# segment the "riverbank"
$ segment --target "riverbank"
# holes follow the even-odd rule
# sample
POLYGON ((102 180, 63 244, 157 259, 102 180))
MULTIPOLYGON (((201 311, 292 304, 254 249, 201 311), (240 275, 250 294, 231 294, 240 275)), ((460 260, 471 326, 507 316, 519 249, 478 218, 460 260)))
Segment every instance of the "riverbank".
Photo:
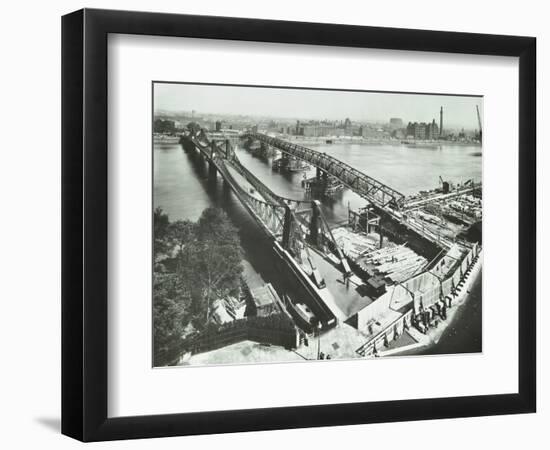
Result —
POLYGON ((280 137, 287 141, 292 142, 306 146, 308 145, 343 144, 376 145, 404 146, 413 148, 418 147, 429 147, 462 146, 481 147, 480 142, 453 141, 439 140, 427 140, 405 141, 397 139, 383 139, 356 137, 347 136, 333 137, 328 136, 322 137, 311 137, 301 136, 285 135, 280 137))
POLYGON ((408 332, 417 342, 413 344, 379 353, 379 356, 408 356, 465 353, 478 353, 482 351, 481 321, 482 317, 481 295, 482 287, 482 252, 458 296, 453 299, 453 307, 447 310, 447 321, 439 321, 438 327, 429 329, 426 335, 411 327, 408 332))

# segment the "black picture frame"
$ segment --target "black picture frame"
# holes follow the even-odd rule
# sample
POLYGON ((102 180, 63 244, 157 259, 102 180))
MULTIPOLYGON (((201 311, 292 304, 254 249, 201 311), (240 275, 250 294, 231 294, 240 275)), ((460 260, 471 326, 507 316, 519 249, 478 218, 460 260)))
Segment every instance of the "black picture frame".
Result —
POLYGON ((84 9, 62 17, 62 433, 83 441, 91 441, 341 425, 535 412, 536 406, 536 38, 529 37, 462 33, 234 18, 84 9), (489 55, 515 56, 519 58, 519 290, 519 384, 517 393, 447 398, 438 398, 240 410, 111 418, 107 418, 107 193, 107 37, 109 33, 300 44, 489 55))

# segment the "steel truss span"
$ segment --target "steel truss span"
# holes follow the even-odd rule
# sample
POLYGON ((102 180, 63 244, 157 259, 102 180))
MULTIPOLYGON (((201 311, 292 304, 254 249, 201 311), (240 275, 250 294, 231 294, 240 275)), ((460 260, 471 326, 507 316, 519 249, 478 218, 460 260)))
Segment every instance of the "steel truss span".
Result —
POLYGON ((202 128, 200 131, 191 131, 182 137, 190 140, 193 144, 207 159, 227 182, 242 203, 267 234, 279 242, 283 248, 290 251, 297 261, 303 262, 301 248, 305 250, 305 255, 309 256, 308 245, 317 246, 330 241, 330 246, 338 258, 343 262, 343 257, 321 212, 318 202, 314 202, 291 199, 279 196, 273 192, 245 167, 240 162, 229 140, 219 141, 209 138, 202 128), (262 198, 249 194, 236 180, 228 169, 230 167, 244 178, 259 193, 262 198))
POLYGON ((260 133, 244 133, 243 137, 248 137, 270 145, 289 155, 302 160, 316 167, 339 180, 350 189, 380 208, 384 209, 390 206, 400 210, 405 202, 405 195, 394 189, 361 172, 345 163, 325 153, 321 153, 303 146, 260 133))

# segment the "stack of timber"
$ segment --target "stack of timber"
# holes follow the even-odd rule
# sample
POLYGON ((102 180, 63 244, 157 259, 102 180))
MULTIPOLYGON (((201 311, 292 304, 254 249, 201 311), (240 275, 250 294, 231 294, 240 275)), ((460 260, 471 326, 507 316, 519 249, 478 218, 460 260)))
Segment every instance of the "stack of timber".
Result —
POLYGON ((387 281, 396 283, 406 280, 421 269, 427 264, 427 260, 403 244, 399 246, 382 248, 366 254, 359 258, 357 262, 362 269, 372 275, 382 275, 387 281))
POLYGON ((370 234, 354 232, 346 227, 340 227, 335 229, 331 230, 336 243, 347 257, 354 260, 358 258, 359 256, 372 251, 379 247, 380 237, 379 233, 368 233, 370 234))

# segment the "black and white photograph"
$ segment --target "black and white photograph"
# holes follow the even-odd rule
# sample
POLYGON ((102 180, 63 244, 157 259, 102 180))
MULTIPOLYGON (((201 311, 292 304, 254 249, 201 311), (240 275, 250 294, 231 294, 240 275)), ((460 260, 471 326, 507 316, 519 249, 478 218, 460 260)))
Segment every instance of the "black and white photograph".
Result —
POLYGON ((550 111, 550 29, 544 3, 528 0, 496 8, 493 3, 465 0, 449 5, 433 0, 379 2, 279 0, 271 3, 246 0, 195 2, 130 0, 40 1, 6 2, 2 17, 2 123, 4 127, 2 251, 2 427, 0 449, 72 450, 87 444, 100 449, 331 450, 347 447, 415 450, 438 446, 447 450, 484 449, 513 450, 549 448, 550 390, 543 387, 550 371, 547 283, 549 245, 550 151, 541 112, 550 111))
POLYGON ((481 95, 365 91, 153 81, 152 85, 153 233, 153 356, 153 367, 283 363, 483 352, 482 327, 482 190, 484 102, 481 95))

